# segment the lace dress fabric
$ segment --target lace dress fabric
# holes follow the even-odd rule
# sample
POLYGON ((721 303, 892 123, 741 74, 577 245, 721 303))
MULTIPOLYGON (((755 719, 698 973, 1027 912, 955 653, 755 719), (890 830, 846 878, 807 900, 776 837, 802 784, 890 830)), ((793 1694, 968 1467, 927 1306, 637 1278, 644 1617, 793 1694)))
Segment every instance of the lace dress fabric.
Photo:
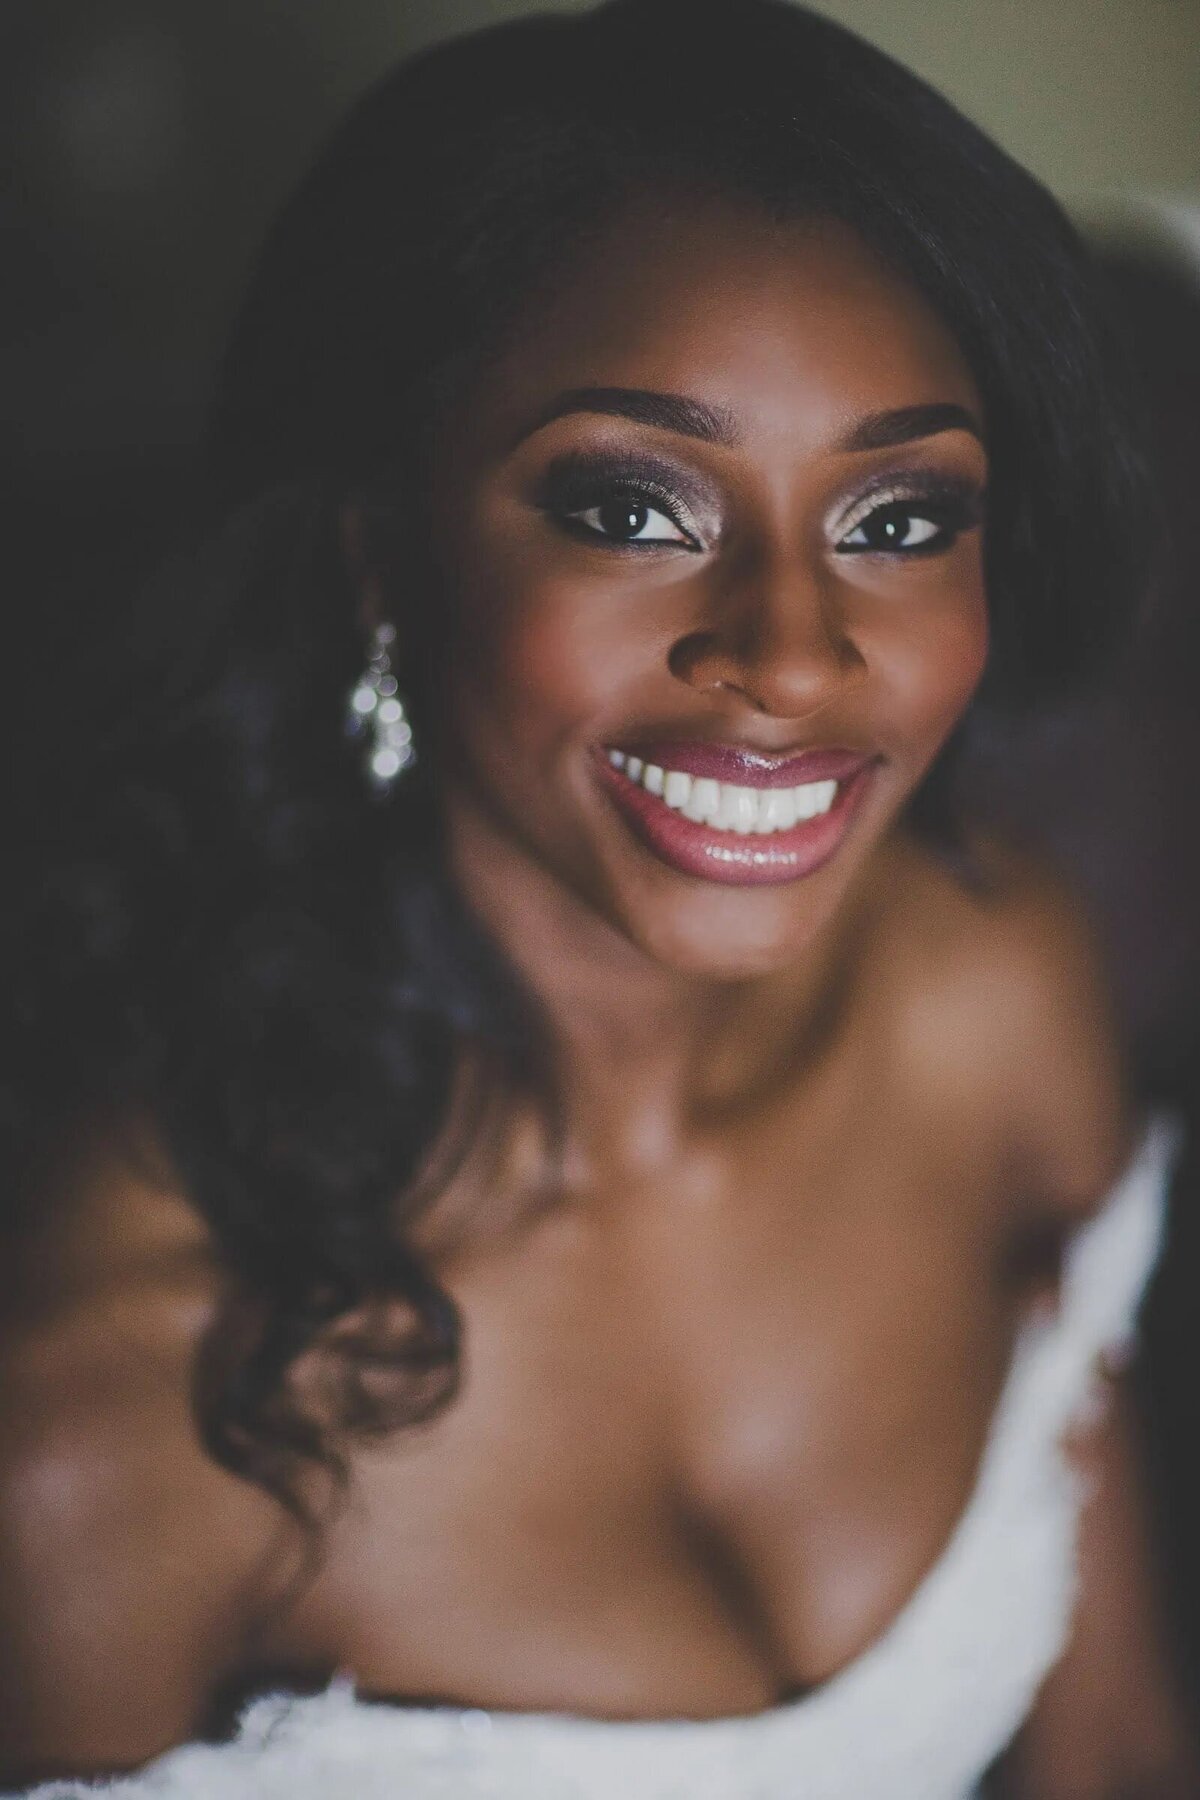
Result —
POLYGON ((1088 1404, 1101 1354, 1126 1345, 1161 1242, 1175 1133, 1168 1121, 1153 1121, 1124 1175, 1067 1250, 1058 1309, 1026 1326, 1018 1340, 971 1497, 940 1557, 890 1626, 863 1655, 811 1695, 759 1714, 706 1721, 620 1722, 451 1708, 405 1708, 361 1701, 340 1679, 316 1697, 272 1696, 252 1703, 229 1743, 186 1745, 133 1776, 101 1783, 57 1782, 30 1791, 39 1800, 73 1800, 100 1794, 123 1800, 862 1800, 970 1800, 984 1772, 1013 1736, 1067 1641, 1075 1588, 1075 1540, 1085 1486, 1062 1452, 1063 1433, 1088 1404))

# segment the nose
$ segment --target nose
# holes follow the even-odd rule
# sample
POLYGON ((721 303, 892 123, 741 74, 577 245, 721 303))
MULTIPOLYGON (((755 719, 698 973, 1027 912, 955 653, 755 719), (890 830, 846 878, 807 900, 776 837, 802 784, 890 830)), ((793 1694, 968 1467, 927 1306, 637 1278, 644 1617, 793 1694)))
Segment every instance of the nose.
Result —
POLYGON ((721 592, 713 596, 703 623, 682 635, 672 645, 668 659, 672 674, 698 692, 728 692, 742 697, 756 712, 793 720, 805 719, 843 698, 867 678, 867 662, 849 632, 833 581, 791 559, 779 559, 769 566, 762 562, 725 581, 721 592))

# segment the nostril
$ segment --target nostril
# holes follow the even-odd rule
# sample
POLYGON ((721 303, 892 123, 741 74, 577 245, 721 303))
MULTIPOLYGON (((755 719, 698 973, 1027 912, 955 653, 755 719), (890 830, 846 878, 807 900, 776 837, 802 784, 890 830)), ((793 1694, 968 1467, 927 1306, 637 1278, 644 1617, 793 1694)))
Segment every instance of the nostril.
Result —
POLYGON ((692 633, 676 641, 669 650, 667 659, 670 672, 678 679, 697 689, 715 688, 730 684, 733 671, 733 659, 722 648, 714 633, 692 633))

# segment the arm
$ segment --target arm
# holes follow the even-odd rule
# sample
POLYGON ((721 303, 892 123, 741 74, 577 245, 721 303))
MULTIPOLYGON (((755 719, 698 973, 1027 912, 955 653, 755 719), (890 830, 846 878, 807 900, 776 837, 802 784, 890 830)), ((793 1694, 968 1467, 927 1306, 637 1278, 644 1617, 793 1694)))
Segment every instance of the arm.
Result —
POLYGON ((58 1234, 72 1261, 70 1279, 31 1263, 25 1301, 0 1328, 0 1792, 52 1776, 128 1769, 197 1732, 214 1691, 241 1653, 249 1598, 278 1526, 273 1502, 216 1466, 200 1446, 189 1404, 195 1339, 210 1315, 210 1283, 172 1266, 169 1255, 135 1255, 106 1210, 95 1234, 83 1223, 58 1234))
MULTIPOLYGON (((1189 1800, 1200 1794, 1200 1775, 1189 1721, 1176 1690, 1162 1612, 1137 1421, 1124 1380, 1103 1382, 1104 1415, 1070 1444, 1089 1478, 1089 1498, 1080 1520, 1078 1595, 1068 1650, 1046 1683, 991 1792, 1018 1800, 1189 1800)), ((1006 1133, 1042 1219, 1069 1232, 1095 1211, 1128 1158, 1130 1121, 1124 1062, 1098 947, 1070 897, 1029 865, 1011 864, 1002 871, 1012 882, 995 916, 989 946, 995 1010, 1007 1050, 995 1084, 1005 1109, 1006 1133)))
POLYGON ((152 1408, 123 1408, 93 1422, 53 1419, 20 1454, 5 1456, 0 1492, 0 1792, 57 1776, 87 1776, 126 1770, 195 1735, 244 1640, 244 1598, 261 1538, 252 1495, 248 1505, 193 1459, 182 1457, 152 1408))
POLYGON ((1078 1599, 1068 1651, 1046 1682, 1034 1711, 996 1775, 997 1800, 1193 1800, 1200 1791, 1200 1755, 1171 1668, 1140 1462, 1137 1424, 1123 1380, 1107 1384, 1110 1403, 1102 1420, 1072 1446, 1094 1485, 1081 1520, 1078 1599))

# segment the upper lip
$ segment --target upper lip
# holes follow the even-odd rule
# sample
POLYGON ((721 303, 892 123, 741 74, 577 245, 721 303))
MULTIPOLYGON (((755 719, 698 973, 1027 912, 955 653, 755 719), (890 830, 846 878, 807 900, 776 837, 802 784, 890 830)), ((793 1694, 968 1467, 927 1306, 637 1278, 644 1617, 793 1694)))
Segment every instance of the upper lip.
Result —
POLYGON ((818 748, 796 752, 772 753, 712 742, 677 740, 656 740, 652 742, 606 746, 662 767, 741 786, 764 789, 789 787, 826 780, 846 781, 875 759, 871 754, 844 748, 818 748))

